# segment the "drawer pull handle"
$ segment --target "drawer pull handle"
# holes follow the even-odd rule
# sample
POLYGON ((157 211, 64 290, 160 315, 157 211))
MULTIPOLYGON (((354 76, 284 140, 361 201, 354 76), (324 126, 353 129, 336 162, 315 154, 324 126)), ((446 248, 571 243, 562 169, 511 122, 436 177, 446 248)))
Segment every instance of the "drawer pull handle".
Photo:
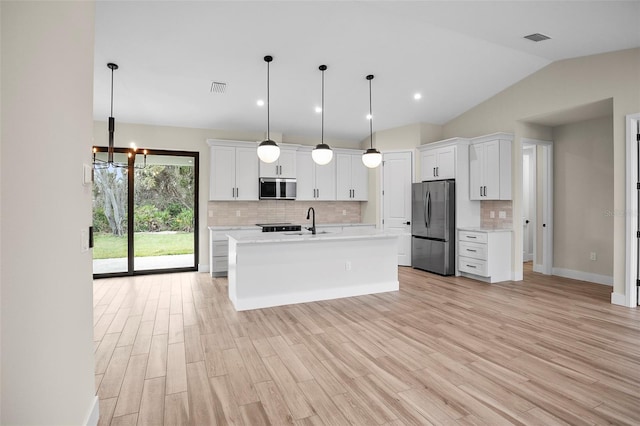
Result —
POLYGON ((468 236, 467 234, 466 238, 472 239, 476 239, 478 237, 474 236, 468 236))
POLYGON ((471 268, 475 268, 473 269, 477 268, 477 267, 473 265, 469 265, 467 264, 466 266, 471 268))
POLYGON ((466 248, 467 251, 472 252, 477 252, 477 250, 467 249, 466 248))

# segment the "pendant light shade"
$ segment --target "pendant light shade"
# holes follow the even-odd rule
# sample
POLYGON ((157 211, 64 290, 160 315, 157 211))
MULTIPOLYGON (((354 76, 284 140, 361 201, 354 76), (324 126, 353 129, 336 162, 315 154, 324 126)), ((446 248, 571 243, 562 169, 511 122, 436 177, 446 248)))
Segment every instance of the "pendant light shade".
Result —
POLYGON ((280 157, 280 149, 276 143, 270 139, 270 90, 269 92, 270 84, 269 64, 273 60, 272 56, 265 56, 264 60, 267 64, 267 139, 260 143, 257 149, 257 154, 260 160, 266 163, 273 163, 280 157))
POLYGON ((382 156, 380 152, 373 147, 373 143, 372 120, 373 120, 372 109, 371 80, 375 77, 372 75, 367 75, 366 78, 369 82, 369 101, 370 107, 369 111, 370 133, 370 148, 366 150, 362 157, 362 160, 365 166, 369 168, 374 168, 380 165, 382 160, 382 156))
POLYGON ((314 148, 312 152, 312 158, 315 163, 319 165, 326 165, 332 160, 333 156, 333 152, 328 144, 325 144, 323 139, 324 133, 324 71, 326 71, 327 67, 326 65, 322 65, 318 68, 322 73, 322 80, 321 113, 321 143, 314 148))

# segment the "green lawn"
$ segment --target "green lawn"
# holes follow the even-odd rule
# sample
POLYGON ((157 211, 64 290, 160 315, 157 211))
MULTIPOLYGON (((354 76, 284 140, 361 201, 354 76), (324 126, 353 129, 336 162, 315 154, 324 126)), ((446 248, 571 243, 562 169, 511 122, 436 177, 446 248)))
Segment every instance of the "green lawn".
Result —
MULTIPOLYGON (((142 257, 168 255, 190 254, 194 252, 194 233, 134 233, 134 239, 135 257, 142 257)), ((93 259, 122 258, 127 257, 127 237, 117 237, 110 234, 95 234, 94 238, 93 259)))

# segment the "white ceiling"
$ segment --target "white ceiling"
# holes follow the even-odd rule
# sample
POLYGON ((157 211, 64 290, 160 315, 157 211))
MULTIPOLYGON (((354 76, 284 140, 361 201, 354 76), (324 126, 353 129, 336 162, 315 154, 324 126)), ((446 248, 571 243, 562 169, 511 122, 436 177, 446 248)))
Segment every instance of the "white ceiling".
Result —
POLYGON ((101 121, 109 117, 110 71, 105 64, 113 61, 121 67, 114 74, 114 117, 121 122, 246 131, 266 131, 266 107, 257 107, 256 100, 266 98, 266 55, 271 55, 271 130, 290 136, 320 137, 320 115, 313 110, 320 104, 321 64, 329 66, 325 74, 325 138, 358 141, 368 136, 368 86, 365 76, 372 73, 374 131, 420 122, 443 124, 555 60, 640 47, 640 1, 516 1, 504 2, 414 1, 410 2, 328 1, 226 1, 98 1, 96 8, 94 118, 101 121), (212 80, 228 83, 225 94, 209 93, 212 80), (536 31, 552 37, 538 44, 522 38, 536 31), (412 99, 415 92, 423 94, 420 102, 412 99))

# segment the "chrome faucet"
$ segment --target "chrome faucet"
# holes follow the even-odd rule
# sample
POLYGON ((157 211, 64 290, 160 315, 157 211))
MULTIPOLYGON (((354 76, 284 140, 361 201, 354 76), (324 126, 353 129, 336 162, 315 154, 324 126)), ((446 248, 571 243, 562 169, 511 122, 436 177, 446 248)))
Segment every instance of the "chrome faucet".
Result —
POLYGON ((315 215, 315 211, 313 207, 310 207, 307 212, 307 216, 306 219, 309 220, 311 211, 313 213, 312 216, 312 227, 306 229, 311 231, 314 236, 316 234, 315 215))

